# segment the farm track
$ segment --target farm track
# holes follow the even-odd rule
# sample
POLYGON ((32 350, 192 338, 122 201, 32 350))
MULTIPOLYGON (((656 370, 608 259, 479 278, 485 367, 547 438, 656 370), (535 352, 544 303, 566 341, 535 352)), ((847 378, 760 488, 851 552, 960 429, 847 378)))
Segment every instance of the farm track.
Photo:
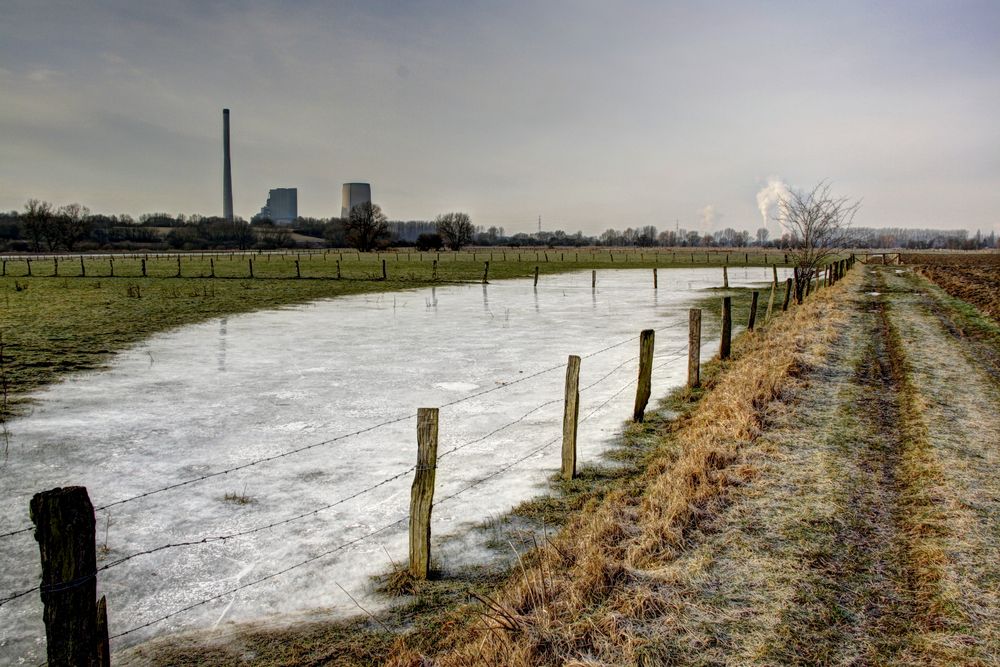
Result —
POLYGON ((685 664, 829 664, 833 665, 996 664, 1000 659, 997 546, 1000 542, 1000 487, 994 475, 1000 454, 1000 396, 995 383, 962 345, 929 307, 930 296, 911 280, 877 268, 852 296, 850 321, 824 361, 804 375, 756 447, 747 450, 747 463, 761 470, 751 486, 735 489, 727 509, 706 521, 679 569, 697 573, 687 583, 692 600, 681 611, 694 643, 681 652, 685 664), (710 648, 698 654, 693 649, 699 644, 710 648))

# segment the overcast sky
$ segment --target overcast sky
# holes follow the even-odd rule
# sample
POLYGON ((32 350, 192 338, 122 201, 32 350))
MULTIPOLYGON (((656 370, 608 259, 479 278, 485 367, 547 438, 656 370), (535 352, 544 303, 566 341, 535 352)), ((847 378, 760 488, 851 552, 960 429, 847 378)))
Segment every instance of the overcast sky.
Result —
POLYGON ((235 213, 249 218, 264 204, 269 187, 298 187, 299 214, 320 217, 339 215, 341 183, 364 180, 391 219, 428 219, 447 210, 467 210, 476 224, 504 226, 508 232, 535 230, 539 214, 545 228, 592 233, 629 226, 756 229, 762 224, 755 194, 773 178, 802 189, 828 178, 836 194, 864 199, 857 225, 1000 229, 1000 2, 589 2, 181 2, 0 0, 0 210, 21 209, 28 198, 82 203, 99 212, 222 214, 222 107, 231 108, 235 213))

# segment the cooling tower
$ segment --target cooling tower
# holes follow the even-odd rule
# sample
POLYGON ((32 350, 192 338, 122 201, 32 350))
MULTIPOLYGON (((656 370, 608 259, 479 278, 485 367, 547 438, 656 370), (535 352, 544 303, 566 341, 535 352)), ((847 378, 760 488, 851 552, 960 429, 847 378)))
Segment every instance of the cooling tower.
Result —
POLYGON ((369 183, 344 183, 342 189, 342 203, 341 218, 347 218, 352 208, 357 205, 363 203, 371 202, 371 187, 369 183))
POLYGON ((233 221, 234 217, 233 212, 232 182, 231 173, 230 138, 229 109, 223 109, 223 137, 224 159, 223 192, 223 217, 229 221, 233 221))

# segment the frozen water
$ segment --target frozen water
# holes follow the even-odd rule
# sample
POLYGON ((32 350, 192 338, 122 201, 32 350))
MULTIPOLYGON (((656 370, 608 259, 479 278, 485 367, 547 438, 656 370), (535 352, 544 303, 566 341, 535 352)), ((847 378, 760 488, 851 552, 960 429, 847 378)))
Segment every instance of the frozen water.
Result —
MULTIPOLYGON (((74 376, 38 393, 32 415, 10 422, 10 452, 0 474, 4 507, 0 533, 28 525, 28 501, 36 491, 67 485, 86 485, 95 507, 313 444, 309 449, 97 512, 98 565, 160 545, 246 531, 331 505, 396 474, 400 478, 310 516, 250 535, 141 556, 99 574, 99 593, 107 596, 112 636, 346 545, 334 552, 113 641, 115 649, 180 629, 210 628, 224 622, 300 612, 340 615, 358 612, 339 585, 369 608, 380 603, 370 595, 369 577, 406 558, 406 519, 415 448, 415 408, 441 406, 439 460, 433 528, 437 544, 545 489, 547 478, 558 468, 565 358, 570 354, 586 355, 628 341, 582 360, 579 461, 593 461, 614 444, 633 402, 639 330, 656 328, 654 399, 683 381, 686 371, 687 307, 722 279, 720 269, 660 269, 659 290, 654 291, 649 270, 600 271, 597 291, 590 290, 590 271, 542 278, 537 291, 529 279, 347 297, 297 307, 218 319, 160 334, 116 356, 108 369, 74 376), (398 421, 348 437, 343 436, 392 419, 398 421)), ((0 607, 0 663, 44 660, 44 631, 38 592, 0 607)), ((38 583, 38 549, 30 533, 1 540, 0 598, 38 583)), ((460 547, 435 552, 445 568, 490 556, 465 540, 460 547)), ((771 268, 730 270, 733 286, 770 282, 771 268)), ((714 352, 716 343, 705 341, 705 355, 714 352)))

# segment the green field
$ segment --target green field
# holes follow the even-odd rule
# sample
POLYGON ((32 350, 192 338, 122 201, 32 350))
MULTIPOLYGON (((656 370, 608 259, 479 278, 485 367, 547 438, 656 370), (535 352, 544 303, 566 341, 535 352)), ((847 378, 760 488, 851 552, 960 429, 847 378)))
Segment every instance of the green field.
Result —
POLYGON ((3 307, 0 313, 0 380, 4 386, 0 420, 18 413, 26 392, 56 380, 67 373, 101 366, 113 353, 152 334, 218 316, 298 304, 322 298, 482 280, 487 261, 489 280, 530 277, 538 267, 542 286, 547 275, 575 270, 702 266, 784 264, 784 253, 706 251, 634 250, 506 250, 435 253, 399 252, 362 254, 339 250, 278 253, 159 254, 103 256, 17 257, 4 260, 0 288, 3 307))

